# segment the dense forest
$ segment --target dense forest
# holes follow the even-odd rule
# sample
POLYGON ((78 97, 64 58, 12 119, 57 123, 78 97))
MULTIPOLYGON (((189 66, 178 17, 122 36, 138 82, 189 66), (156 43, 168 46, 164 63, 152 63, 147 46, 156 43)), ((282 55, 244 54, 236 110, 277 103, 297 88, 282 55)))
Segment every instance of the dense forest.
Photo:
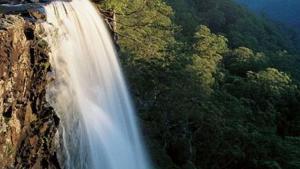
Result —
POLYGON ((266 15, 276 21, 278 21, 300 28, 300 17, 298 13, 300 6, 300 1, 296 0, 263 0, 252 2, 254 1, 248 0, 235 0, 238 2, 242 4, 244 4, 252 10, 260 14, 266 15))
POLYGON ((300 73, 300 45, 297 41, 295 31, 283 25, 272 22, 268 19, 254 14, 231 0, 107 0, 97 2, 102 10, 112 11, 116 14, 115 27, 116 42, 119 47, 119 52, 137 108, 148 147, 150 151, 152 160, 157 169, 300 169, 300 91, 299 87, 300 73))
POLYGON ((298 42, 299 44, 300 40, 300 36, 299 38, 300 30, 300 17, 298 14, 298 12, 300 8, 300 1, 296 0, 268 0, 256 1, 254 2, 250 0, 235 0, 239 3, 246 6, 251 10, 262 17, 266 18, 278 23, 279 24, 283 24, 288 27, 292 28, 294 32, 294 37, 298 42))

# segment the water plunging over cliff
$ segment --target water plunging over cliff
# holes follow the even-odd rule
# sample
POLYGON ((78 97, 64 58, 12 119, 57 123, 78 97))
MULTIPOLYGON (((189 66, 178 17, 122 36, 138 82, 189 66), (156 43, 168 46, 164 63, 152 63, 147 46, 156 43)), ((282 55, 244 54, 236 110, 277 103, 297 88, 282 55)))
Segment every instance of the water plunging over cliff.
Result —
POLYGON ((149 165, 144 150, 138 129, 134 111, 131 104, 130 99, 110 36, 106 28, 106 26, 93 6, 88 0, 72 0, 72 2, 55 1, 45 7, 46 11, 48 24, 43 24, 49 35, 48 38, 52 53, 51 63, 53 68, 53 73, 55 80, 48 90, 48 100, 60 115, 62 123, 65 152, 63 167, 73 169, 149 169, 149 165))

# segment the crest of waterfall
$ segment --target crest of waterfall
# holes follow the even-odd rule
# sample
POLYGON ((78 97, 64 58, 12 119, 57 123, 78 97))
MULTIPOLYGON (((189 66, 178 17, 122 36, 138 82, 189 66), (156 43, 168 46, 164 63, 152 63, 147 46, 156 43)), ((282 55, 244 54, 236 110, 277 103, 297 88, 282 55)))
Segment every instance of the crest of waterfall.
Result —
POLYGON ((61 119, 61 133, 63 133, 63 146, 64 154, 60 160, 63 168, 70 169, 150 169, 145 151, 140 136, 134 110, 132 106, 128 92, 111 38, 104 22, 92 4, 87 0, 72 0, 71 2, 61 1, 54 1, 45 6, 47 17, 47 23, 43 24, 48 34, 47 39, 51 49, 51 63, 53 70, 52 74, 55 78, 54 82, 49 86, 47 93, 49 102, 59 114, 61 119))

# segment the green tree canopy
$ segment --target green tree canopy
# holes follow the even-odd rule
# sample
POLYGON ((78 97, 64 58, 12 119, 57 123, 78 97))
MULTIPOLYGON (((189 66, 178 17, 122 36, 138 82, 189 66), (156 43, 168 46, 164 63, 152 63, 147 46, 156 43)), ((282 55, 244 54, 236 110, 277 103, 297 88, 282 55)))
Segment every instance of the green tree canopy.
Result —
POLYGON ((231 73, 242 76, 246 76, 247 71, 252 71, 256 72, 264 68, 267 64, 267 57, 262 53, 254 53, 251 49, 244 47, 240 47, 238 48, 233 50, 227 53, 224 59, 224 63, 227 70, 228 69, 231 73))
POLYGON ((201 25, 195 35, 196 42, 194 46, 194 50, 195 52, 192 58, 192 64, 188 68, 194 75, 203 90, 203 92, 208 94, 211 93, 211 89, 215 82, 215 77, 217 73, 219 65, 222 59, 222 54, 228 50, 227 45, 227 39, 220 35, 213 34, 208 27, 201 25))
POLYGON ((173 14, 172 9, 162 0, 133 0, 129 2, 128 0, 123 0, 119 1, 113 0, 109 0, 104 2, 101 6, 106 9, 110 9, 116 11, 116 23, 117 25, 116 32, 119 38, 118 43, 121 47, 123 53, 128 53, 133 54, 137 56, 144 57, 152 57, 161 56, 166 49, 170 43, 174 41, 173 33, 174 27, 170 18, 173 14))

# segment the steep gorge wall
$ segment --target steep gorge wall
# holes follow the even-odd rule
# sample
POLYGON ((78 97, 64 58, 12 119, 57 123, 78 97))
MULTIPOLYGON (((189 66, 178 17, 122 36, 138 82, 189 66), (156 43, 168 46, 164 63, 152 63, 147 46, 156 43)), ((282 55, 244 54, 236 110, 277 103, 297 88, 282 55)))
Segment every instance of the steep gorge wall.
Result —
POLYGON ((42 38, 43 30, 39 25, 39 21, 35 18, 30 16, 23 17, 16 15, 8 15, 0 14, 0 107, 0 169, 31 168, 37 169, 41 168, 45 169, 49 168, 54 169, 59 167, 56 156, 56 145, 55 140, 59 123, 59 119, 56 115, 54 111, 49 105, 46 100, 46 86, 49 81, 47 75, 49 71, 51 71, 48 54, 49 50, 47 44, 42 38))

